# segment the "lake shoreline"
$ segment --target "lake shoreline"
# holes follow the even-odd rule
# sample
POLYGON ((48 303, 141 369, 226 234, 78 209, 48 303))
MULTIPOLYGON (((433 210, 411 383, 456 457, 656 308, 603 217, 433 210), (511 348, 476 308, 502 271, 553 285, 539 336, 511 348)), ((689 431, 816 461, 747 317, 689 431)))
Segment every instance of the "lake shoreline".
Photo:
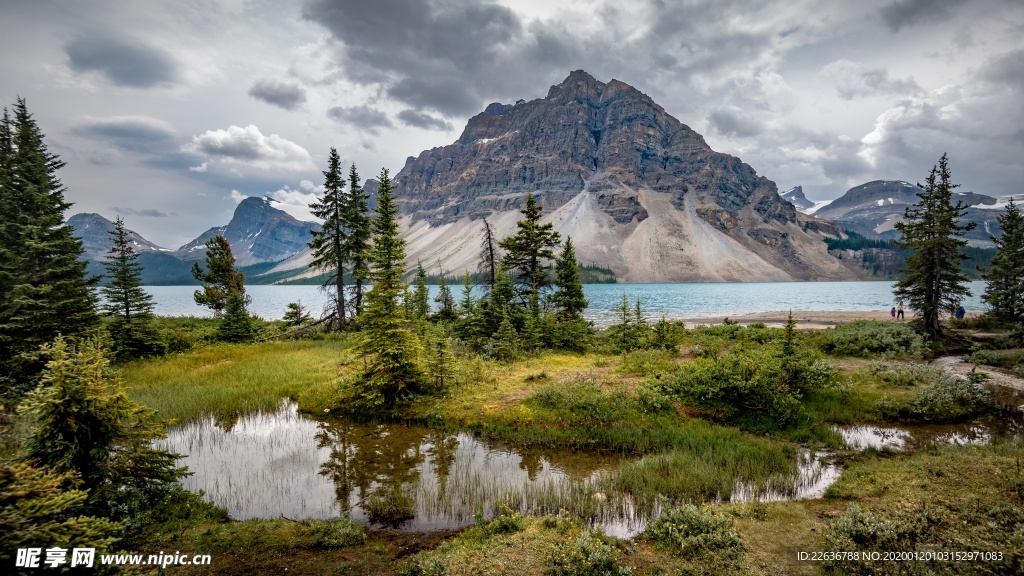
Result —
MULTIPOLYGON (((889 311, 880 310, 854 311, 845 310, 841 311, 827 310, 805 311, 791 311, 799 329, 823 329, 859 320, 893 321, 889 311)), ((747 325, 760 322, 769 327, 782 327, 786 324, 790 311, 768 311, 725 316, 698 317, 682 319, 688 327, 699 325, 715 325, 722 324, 726 318, 742 325, 747 325)), ((910 321, 912 317, 908 310, 906 321, 910 321)))

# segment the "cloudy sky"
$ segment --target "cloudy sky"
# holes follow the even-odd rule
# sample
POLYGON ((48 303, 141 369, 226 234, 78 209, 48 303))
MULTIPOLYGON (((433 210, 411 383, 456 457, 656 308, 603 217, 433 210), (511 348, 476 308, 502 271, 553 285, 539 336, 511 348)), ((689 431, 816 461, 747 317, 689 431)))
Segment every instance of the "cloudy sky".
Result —
POLYGON ((651 96, 667 111, 702 134, 714 149, 736 155, 784 189, 800 184, 811 199, 834 198, 852 186, 878 178, 921 181, 943 152, 949 152, 954 178, 966 190, 998 195, 1024 192, 1024 3, 1020 0, 892 0, 853 2, 826 0, 628 0, 194 0, 130 2, 125 0, 4 0, 0 28, 0 99, 7 107, 22 95, 47 135, 50 148, 69 163, 61 173, 73 210, 124 216, 129 226, 158 244, 176 248, 209 227, 226 223, 240 197, 270 195, 300 211, 316 191, 331 146, 369 178, 385 166, 397 173, 408 156, 455 141, 467 119, 492 102, 542 97, 572 70, 583 68, 602 81, 619 78, 651 96))

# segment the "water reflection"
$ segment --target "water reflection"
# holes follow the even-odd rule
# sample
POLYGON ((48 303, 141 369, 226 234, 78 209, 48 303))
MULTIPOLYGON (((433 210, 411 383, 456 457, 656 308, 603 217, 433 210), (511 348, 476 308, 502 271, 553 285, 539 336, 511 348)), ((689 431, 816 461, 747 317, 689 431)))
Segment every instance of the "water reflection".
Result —
POLYGON ((915 451, 934 444, 988 444, 994 438, 1006 438, 1021 437, 1024 432, 1024 427, 1019 417, 1012 417, 1004 412, 999 414, 988 414, 961 423, 947 424, 906 425, 886 427, 867 425, 858 425, 835 427, 849 447, 856 450, 871 448, 881 450, 886 449, 896 451, 915 451))
POLYGON ((559 505, 602 471, 618 468, 618 458, 559 451, 516 450, 482 441, 464 433, 447 433, 415 426, 363 424, 337 419, 316 422, 298 415, 296 405, 287 402, 276 413, 256 413, 225 423, 208 418, 173 429, 162 446, 187 456, 182 461, 194 474, 184 481, 189 490, 203 491, 210 500, 226 507, 233 518, 330 518, 348 510, 355 520, 370 524, 418 531, 456 528, 472 524, 474 512, 479 509, 489 516, 501 502, 526 510, 558 510, 559 505))

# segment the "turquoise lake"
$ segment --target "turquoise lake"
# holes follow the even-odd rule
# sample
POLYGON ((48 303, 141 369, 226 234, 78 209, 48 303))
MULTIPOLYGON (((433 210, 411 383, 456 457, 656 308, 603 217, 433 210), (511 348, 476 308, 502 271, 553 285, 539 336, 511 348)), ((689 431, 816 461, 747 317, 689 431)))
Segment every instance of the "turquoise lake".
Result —
MULTIPOLYGON (((664 316, 670 319, 709 317, 772 311, 798 311, 821 310, 854 311, 889 310, 894 304, 891 281, 869 282, 817 282, 598 284, 583 286, 590 305, 585 315, 598 326, 613 323, 616 309, 625 293, 632 304, 639 297, 644 314, 653 320, 664 316)), ((251 298, 250 312, 264 319, 281 319, 289 302, 300 302, 316 316, 326 303, 325 294, 316 286, 253 285, 246 288, 251 298)), ((146 290, 154 297, 156 314, 168 316, 209 316, 208 310, 195 304, 192 296, 196 286, 146 286, 146 290)), ((987 309, 979 298, 986 284, 980 280, 969 284, 972 294, 963 304, 970 313, 987 309)), ((461 286, 452 286, 456 301, 460 297, 461 286)), ((436 295, 437 287, 431 286, 431 293, 436 295)))

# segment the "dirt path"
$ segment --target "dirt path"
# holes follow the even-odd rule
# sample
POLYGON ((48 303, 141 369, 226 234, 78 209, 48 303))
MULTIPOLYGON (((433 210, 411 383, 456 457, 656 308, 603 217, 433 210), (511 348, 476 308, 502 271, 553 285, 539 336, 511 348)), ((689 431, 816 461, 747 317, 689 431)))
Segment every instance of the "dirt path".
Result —
POLYGON ((995 368, 983 365, 977 365, 965 361, 960 357, 949 356, 936 359, 931 365, 950 373, 965 376, 975 371, 986 374, 988 378, 987 383, 1010 388, 1024 392, 1024 379, 995 368))

